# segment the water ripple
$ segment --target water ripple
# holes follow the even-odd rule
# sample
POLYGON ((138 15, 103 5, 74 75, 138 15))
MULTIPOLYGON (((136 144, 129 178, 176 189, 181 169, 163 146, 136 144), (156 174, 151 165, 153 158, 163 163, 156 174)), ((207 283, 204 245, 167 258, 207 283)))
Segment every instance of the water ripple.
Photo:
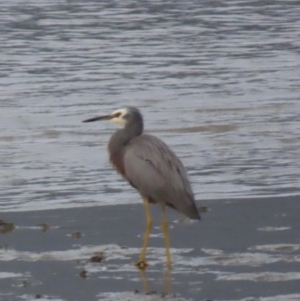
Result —
POLYGON ((106 145, 113 128, 106 124, 82 125, 80 121, 97 111, 106 112, 128 104, 140 107, 145 115, 146 129, 164 139, 183 160, 188 169, 197 198, 206 199, 300 194, 299 165, 300 108, 298 91, 300 72, 299 52, 300 42, 300 25, 298 4, 293 1, 262 2, 258 1, 247 2, 236 0, 210 2, 206 1, 164 2, 159 0, 143 3, 130 0, 109 2, 99 1, 42 3, 32 0, 25 6, 14 0, 2 4, 0 15, 1 64, 0 73, 2 89, 0 107, 2 112, 0 141, 1 147, 1 211, 12 211, 139 202, 139 198, 110 168, 107 162, 106 145))

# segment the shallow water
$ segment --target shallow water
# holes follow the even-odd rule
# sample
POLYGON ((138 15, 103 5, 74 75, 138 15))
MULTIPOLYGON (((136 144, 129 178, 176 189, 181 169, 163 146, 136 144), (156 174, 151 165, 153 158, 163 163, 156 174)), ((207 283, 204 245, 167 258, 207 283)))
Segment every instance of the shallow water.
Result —
POLYGON ((300 40, 299 4, 295 1, 280 1, 272 2, 231 0, 227 1, 142 2, 130 1, 56 1, 49 3, 29 0, 25 6, 16 1, 2 2, 0 14, 1 63, 0 67, 1 85, 0 106, 2 115, 0 140, 1 146, 1 211, 12 211, 139 202, 139 198, 109 166, 105 147, 114 127, 105 123, 82 125, 81 120, 94 115, 96 110, 105 113, 130 104, 139 107, 145 115, 146 130, 164 139, 182 159, 187 167, 198 199, 217 199, 229 197, 245 197, 300 194, 299 161, 300 112, 299 93, 300 63, 299 56, 300 40))
POLYGON ((300 182, 299 178, 300 118, 299 88, 300 68, 300 9, 297 1, 137 1, 27 1, 25 6, 21 1, 12 0, 1 4, 0 13, 0 111, 0 175, 1 179, 0 220, 0 301, 29 300, 125 300, 142 301, 165 300, 180 301, 209 299, 226 301, 300 301, 299 280, 299 208, 300 182), (125 105, 137 106, 143 111, 147 131, 163 138, 182 159, 188 170, 199 205, 209 207, 200 223, 183 223, 175 213, 170 212, 172 257, 174 262, 172 272, 172 294, 164 299, 159 292, 165 292, 164 252, 159 225, 159 215, 154 214, 155 224, 148 255, 151 265, 146 275, 150 288, 156 292, 153 296, 144 294, 146 284, 132 265, 139 253, 144 225, 144 214, 139 195, 109 166, 106 145, 115 127, 107 123, 85 124, 80 122, 100 112, 105 114, 125 105), (92 263, 89 259, 96 252, 104 253, 104 262, 92 263))
POLYGON ((202 214, 202 222, 182 222, 182 217, 173 211, 169 211, 172 269, 169 273, 165 269, 165 252, 161 233, 159 208, 153 207, 154 226, 147 251, 147 259, 150 265, 145 274, 140 274, 133 264, 138 259, 144 230, 144 217, 142 205, 128 205, 34 211, 22 212, 7 212, 6 217, 7 222, 14 223, 15 228, 9 232, 0 235, 0 300, 7 301, 43 299, 65 301, 71 300, 142 301, 200 301, 204 300, 225 301, 299 301, 300 260, 299 209, 299 197, 241 200, 213 200, 203 203, 208 206, 208 211, 202 214), (153 293, 145 296, 146 290, 153 293))

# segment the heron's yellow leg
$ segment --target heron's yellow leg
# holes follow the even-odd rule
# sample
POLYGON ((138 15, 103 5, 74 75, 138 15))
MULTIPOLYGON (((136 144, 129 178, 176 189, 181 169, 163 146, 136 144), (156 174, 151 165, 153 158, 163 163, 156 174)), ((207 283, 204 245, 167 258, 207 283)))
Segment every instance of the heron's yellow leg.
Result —
POLYGON ((144 287, 146 293, 149 293, 150 291, 150 289, 147 277, 146 276, 146 269, 139 268, 140 273, 144 287))
POLYGON ((139 260, 134 264, 140 269, 146 269, 149 265, 146 261, 145 257, 149 239, 150 234, 152 226, 152 221, 150 207, 148 200, 145 198, 143 198, 144 204, 145 204, 146 214, 146 232, 145 232, 143 245, 139 260))
POLYGON ((166 248, 167 266, 169 268, 171 268, 171 263, 170 246, 169 241, 168 224, 166 214, 166 210, 164 204, 162 207, 162 229, 164 236, 165 248, 166 248))
POLYGON ((166 289, 165 293, 168 294, 171 292, 172 277, 171 270, 169 267, 166 272, 165 278, 166 276, 165 289, 166 289))

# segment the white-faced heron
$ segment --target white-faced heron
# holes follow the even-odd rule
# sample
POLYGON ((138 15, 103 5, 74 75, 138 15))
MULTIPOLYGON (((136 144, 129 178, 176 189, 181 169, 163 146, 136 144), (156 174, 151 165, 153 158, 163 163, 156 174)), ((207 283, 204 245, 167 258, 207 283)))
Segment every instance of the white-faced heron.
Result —
POLYGON ((165 242, 167 261, 167 266, 171 267, 170 247, 169 242, 168 227, 165 210, 166 205, 184 214, 191 219, 201 219, 196 206, 193 192, 185 168, 179 159, 162 140, 154 136, 143 133, 143 118, 139 110, 133 107, 127 107, 114 111, 111 115, 99 116, 82 121, 85 122, 91 122, 99 120, 109 120, 122 126, 122 128, 116 131, 110 139, 108 146, 110 161, 115 168, 141 195, 145 204, 146 212, 147 226, 142 249, 139 260, 135 263, 139 268, 145 269, 148 265, 145 259, 146 250, 152 226, 152 222, 149 204, 152 203, 159 204, 162 209, 162 227, 165 242))

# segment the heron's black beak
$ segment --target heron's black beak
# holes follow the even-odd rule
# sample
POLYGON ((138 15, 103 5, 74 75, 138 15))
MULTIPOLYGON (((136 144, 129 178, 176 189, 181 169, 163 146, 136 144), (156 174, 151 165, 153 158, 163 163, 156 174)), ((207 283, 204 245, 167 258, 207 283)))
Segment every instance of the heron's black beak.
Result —
POLYGON ((81 122, 87 123, 88 122, 92 122, 100 120, 108 120, 114 117, 113 115, 105 115, 103 116, 99 116, 88 119, 87 119, 81 122))

